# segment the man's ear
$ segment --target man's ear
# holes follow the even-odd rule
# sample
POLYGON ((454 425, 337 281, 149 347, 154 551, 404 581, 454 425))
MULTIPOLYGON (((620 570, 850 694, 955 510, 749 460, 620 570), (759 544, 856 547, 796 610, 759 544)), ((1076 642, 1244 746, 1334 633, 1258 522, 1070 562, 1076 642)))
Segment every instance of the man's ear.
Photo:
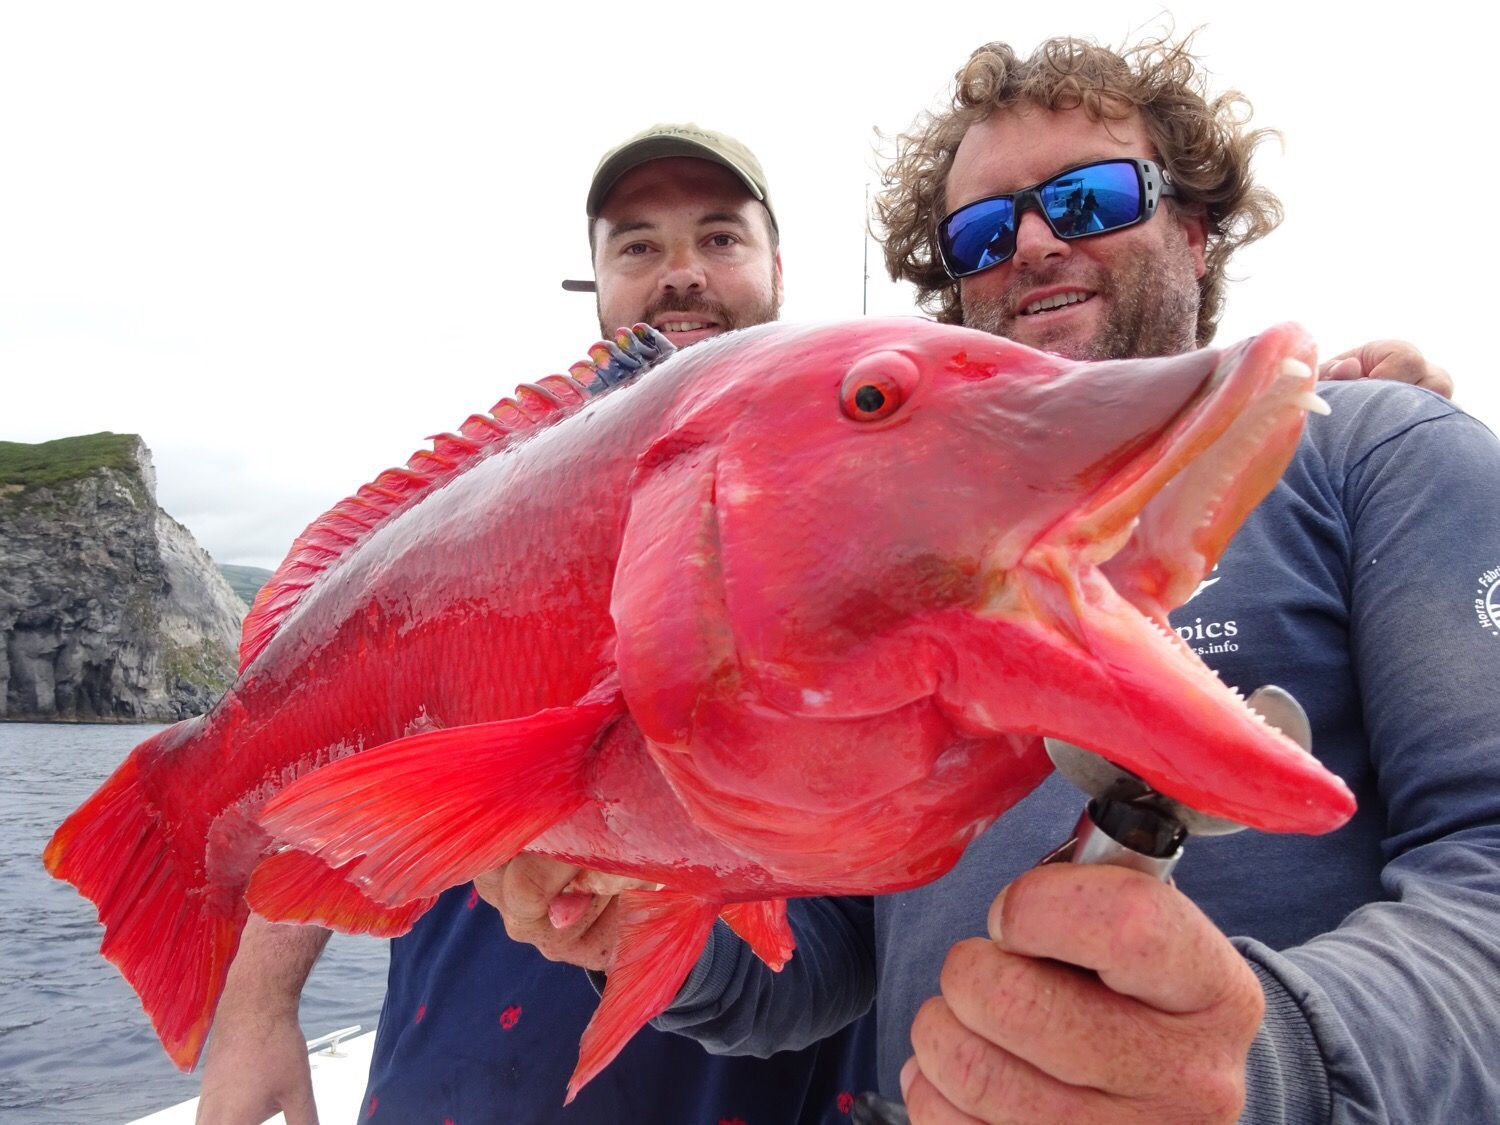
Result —
POLYGON ((1207 218, 1204 210, 1200 205, 1188 208, 1174 207, 1174 213, 1184 232, 1194 261, 1195 277, 1201 280, 1206 271, 1205 258, 1207 218))

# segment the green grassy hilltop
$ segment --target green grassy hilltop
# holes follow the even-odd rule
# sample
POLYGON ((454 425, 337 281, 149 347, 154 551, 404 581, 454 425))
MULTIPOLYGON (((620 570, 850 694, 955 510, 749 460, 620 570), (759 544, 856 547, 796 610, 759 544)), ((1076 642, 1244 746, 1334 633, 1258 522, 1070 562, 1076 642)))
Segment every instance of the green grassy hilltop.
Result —
POLYGON ((138 435, 103 432, 94 434, 62 438, 47 442, 32 444, 0 441, 0 492, 15 494, 55 485, 86 476, 101 469, 110 468, 132 473, 137 471, 135 451, 140 441, 138 435))

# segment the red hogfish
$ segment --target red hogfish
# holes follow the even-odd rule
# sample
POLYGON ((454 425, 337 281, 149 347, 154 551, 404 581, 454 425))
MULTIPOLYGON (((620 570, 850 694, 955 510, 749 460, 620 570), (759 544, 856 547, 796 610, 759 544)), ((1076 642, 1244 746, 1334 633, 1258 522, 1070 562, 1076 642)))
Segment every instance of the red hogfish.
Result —
POLYGON ((54 835, 45 862, 98 905, 107 955, 137 990, 169 1054, 184 1068, 197 1060, 247 913, 387 936, 405 931, 437 894, 526 850, 663 885, 622 895, 620 944, 569 1089, 570 1099, 681 986, 719 915, 776 969, 792 954, 786 896, 892 892, 933 879, 1048 771, 1043 735, 1095 750, 1193 808, 1271 831, 1321 832, 1340 825, 1354 808, 1348 788, 1223 686, 1166 624, 1288 462, 1314 397, 1313 347, 1300 328, 1283 325, 1235 348, 1132 361, 1078 364, 970 330, 905 319, 814 327, 766 326, 726 335, 662 362, 670 346, 643 325, 594 350, 595 361, 522 390, 356 493, 308 527, 245 620, 241 675, 212 710, 149 737, 54 835))

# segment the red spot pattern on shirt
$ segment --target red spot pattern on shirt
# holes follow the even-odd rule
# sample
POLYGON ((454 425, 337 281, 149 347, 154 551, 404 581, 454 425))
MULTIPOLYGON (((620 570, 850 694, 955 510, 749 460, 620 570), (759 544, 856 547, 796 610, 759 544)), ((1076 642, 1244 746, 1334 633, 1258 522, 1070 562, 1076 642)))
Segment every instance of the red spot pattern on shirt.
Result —
POLYGON ((378 1106, 378 1096, 372 1094, 365 1115, 367 1119, 373 1117, 378 1106))
POLYGON ((420 1024, 425 1016, 426 1008, 426 1004, 420 1004, 417 1010, 415 1018, 415 1023, 420 1024))
POLYGON ((522 1008, 518 1005, 513 1005, 504 1009, 499 1016, 499 1022, 502 1027, 508 1030, 516 1026, 522 1013, 522 1008))
POLYGON ((466 904, 468 909, 473 909, 477 904, 479 896, 476 886, 471 888, 466 904))
POLYGON ((837 1104, 840 1114, 847 1115, 851 1113, 854 1100, 852 1093, 846 1091, 839 1093, 837 1099, 837 1104))

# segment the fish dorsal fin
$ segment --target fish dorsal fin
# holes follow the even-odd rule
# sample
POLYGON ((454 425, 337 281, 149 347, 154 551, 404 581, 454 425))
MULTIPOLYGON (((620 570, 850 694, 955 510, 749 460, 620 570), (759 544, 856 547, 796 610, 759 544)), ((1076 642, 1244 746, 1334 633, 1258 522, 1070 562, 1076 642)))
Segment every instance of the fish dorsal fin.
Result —
POLYGON ((261 589, 243 623, 240 650, 240 671, 244 670, 268 644, 308 591, 371 532, 513 440, 515 435, 530 432, 574 411, 580 404, 651 370, 675 350, 672 344, 648 325, 640 324, 619 331, 612 341, 601 341, 589 348, 589 359, 572 365, 567 375, 552 375, 519 387, 513 396, 501 399, 487 414, 472 414, 455 432, 433 436, 431 448, 418 449, 402 467, 389 469, 313 521, 294 542, 285 559, 261 589))

